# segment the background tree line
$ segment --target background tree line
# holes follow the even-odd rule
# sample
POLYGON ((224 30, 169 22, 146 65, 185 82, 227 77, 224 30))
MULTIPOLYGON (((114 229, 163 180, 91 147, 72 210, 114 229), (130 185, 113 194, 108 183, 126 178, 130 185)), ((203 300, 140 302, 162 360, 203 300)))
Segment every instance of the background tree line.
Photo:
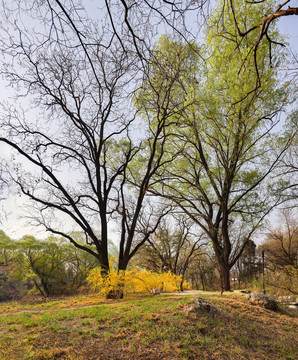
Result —
MULTIPOLYGON (((64 296, 93 291, 96 286, 93 282, 91 286, 87 280, 90 271, 98 267, 98 263, 91 254, 79 249, 75 249, 66 239, 51 237, 40 241, 32 236, 25 236, 17 241, 12 240, 1 230, 0 235, 0 301, 30 297, 40 295, 46 298, 50 296, 64 296)), ((165 274, 169 272, 181 277, 179 288, 183 291, 185 282, 194 289, 207 290, 220 290, 220 271, 211 245, 203 235, 197 237, 194 226, 184 216, 164 222, 137 254, 127 269, 141 271, 150 270, 157 274, 165 274)), ((232 289, 261 289, 263 280, 262 273, 262 251, 265 251, 265 283, 267 291, 277 294, 297 293, 298 230, 297 219, 289 210, 282 212, 280 218, 280 226, 268 231, 266 239, 259 247, 251 240, 247 243, 244 251, 232 269, 232 289)), ((110 253, 117 260, 117 247, 110 241, 110 253)), ((72 234, 80 241, 84 241, 82 234, 72 234)))
POLYGON ((0 254, 1 274, 0 293, 1 301, 20 298, 29 293, 38 294, 44 297, 63 295, 68 295, 76 293, 78 289, 86 285, 86 279, 89 271, 98 264, 91 255, 81 250, 77 250, 64 239, 59 239, 54 237, 50 237, 42 241, 38 240, 32 236, 25 236, 21 239, 17 241, 11 240, 2 230, 0 233, 0 254))

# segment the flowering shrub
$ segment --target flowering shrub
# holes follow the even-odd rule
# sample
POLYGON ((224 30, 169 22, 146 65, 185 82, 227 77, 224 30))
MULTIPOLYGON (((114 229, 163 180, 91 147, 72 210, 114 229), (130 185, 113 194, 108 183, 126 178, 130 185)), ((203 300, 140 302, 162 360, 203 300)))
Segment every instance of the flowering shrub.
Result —
POLYGON ((179 285, 181 281, 181 276, 174 275, 170 272, 160 274, 149 271, 136 269, 123 271, 118 271, 111 268, 106 277, 101 275, 101 269, 97 267, 91 270, 87 279, 93 290, 98 290, 102 294, 106 295, 111 292, 122 291, 125 293, 131 293, 146 292, 150 293, 152 289, 160 289, 167 292, 176 291, 179 289, 179 285))

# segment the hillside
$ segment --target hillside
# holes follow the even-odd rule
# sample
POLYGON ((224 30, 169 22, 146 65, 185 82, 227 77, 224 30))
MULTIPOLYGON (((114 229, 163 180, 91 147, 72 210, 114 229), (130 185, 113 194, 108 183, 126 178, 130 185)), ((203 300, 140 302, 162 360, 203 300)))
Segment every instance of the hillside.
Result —
POLYGON ((269 359, 295 359, 298 319, 283 311, 273 312, 250 305, 244 296, 236 295, 204 294, 203 297, 222 310, 222 314, 215 316, 188 314, 184 311, 186 305, 192 302, 194 296, 163 296, 141 298, 132 300, 108 301, 92 296, 78 297, 67 300, 35 305, 4 304, 0 306, 0 358, 9 360, 30 359, 38 360, 49 359, 95 360, 138 359, 154 360, 159 359, 173 360, 178 359, 269 359))

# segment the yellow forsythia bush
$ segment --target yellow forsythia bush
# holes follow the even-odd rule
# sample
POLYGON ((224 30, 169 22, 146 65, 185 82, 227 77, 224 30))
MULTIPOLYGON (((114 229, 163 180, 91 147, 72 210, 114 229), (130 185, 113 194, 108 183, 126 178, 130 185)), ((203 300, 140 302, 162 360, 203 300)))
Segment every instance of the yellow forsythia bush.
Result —
POLYGON ((170 272, 160 274, 149 271, 136 269, 123 271, 118 271, 110 268, 108 275, 103 277, 101 273, 101 269, 97 267, 90 272, 87 279, 93 290, 98 290, 100 293, 105 295, 112 291, 120 290, 126 293, 148 292, 150 293, 152 289, 161 289, 161 291, 170 292, 179 290, 179 285, 181 281, 181 276, 174 275, 170 272))

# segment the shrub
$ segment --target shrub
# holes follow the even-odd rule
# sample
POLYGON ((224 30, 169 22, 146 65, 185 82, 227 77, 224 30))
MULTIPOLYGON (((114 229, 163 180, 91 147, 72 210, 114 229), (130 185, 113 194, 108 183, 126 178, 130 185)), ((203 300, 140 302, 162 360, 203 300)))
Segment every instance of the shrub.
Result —
POLYGON ((167 292, 176 291, 179 289, 179 285, 181 281, 181 276, 174 275, 170 272, 158 274, 151 271, 135 269, 123 271, 119 271, 111 269, 106 276, 103 276, 99 267, 98 267, 90 271, 87 281, 91 284, 91 289, 99 291, 99 293, 106 295, 112 292, 121 291, 125 293, 139 293, 146 292, 150 293, 152 289, 160 289, 167 292))

